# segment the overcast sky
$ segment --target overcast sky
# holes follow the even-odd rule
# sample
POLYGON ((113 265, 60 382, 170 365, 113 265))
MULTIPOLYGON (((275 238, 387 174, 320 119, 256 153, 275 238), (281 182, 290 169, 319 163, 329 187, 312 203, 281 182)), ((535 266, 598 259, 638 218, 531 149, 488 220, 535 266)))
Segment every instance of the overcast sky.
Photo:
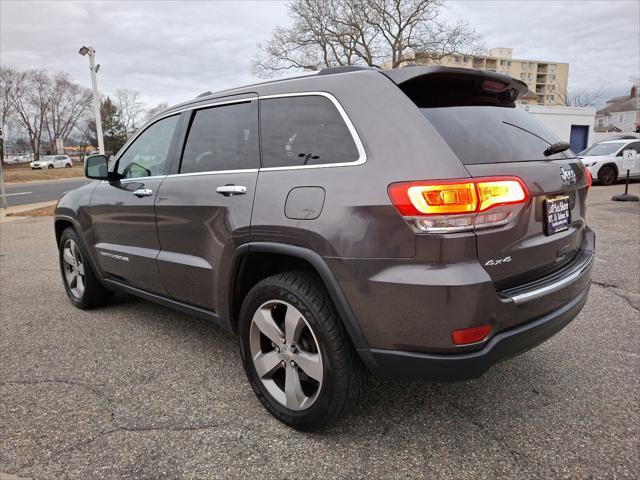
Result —
MULTIPOLYGON (((250 72, 250 63, 257 50, 256 43, 267 38, 274 26, 288 24, 286 4, 280 1, 194 2, 167 2, 112 1, 108 2, 20 1, 0 0, 0 63, 21 67, 68 71, 79 84, 90 85, 87 61, 76 53, 81 45, 94 46, 101 67, 98 77, 100 92, 109 93, 120 87, 140 90, 149 106, 165 101, 171 104, 189 99, 204 91, 214 91, 255 81, 250 72)), ((481 34, 487 47, 513 47, 514 58, 570 62, 570 86, 596 89, 603 86, 609 96, 628 92, 630 76, 640 76, 640 4, 637 0, 596 2, 579 0, 557 1, 467 1, 449 1, 443 15, 448 19, 464 18, 481 34)))

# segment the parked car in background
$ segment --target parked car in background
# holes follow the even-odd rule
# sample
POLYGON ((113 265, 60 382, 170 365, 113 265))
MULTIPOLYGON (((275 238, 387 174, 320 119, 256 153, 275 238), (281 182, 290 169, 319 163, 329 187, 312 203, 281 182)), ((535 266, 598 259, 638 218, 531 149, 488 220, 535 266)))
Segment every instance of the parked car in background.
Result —
MULTIPOLYGON (((630 149, 640 153, 640 140, 636 139, 630 139, 610 140, 597 143, 578 154, 579 157, 590 172, 594 180, 604 185, 610 185, 626 175, 626 170, 622 167, 623 154, 624 150, 630 149)), ((640 176, 640 161, 636 160, 635 168, 630 171, 630 177, 640 176)))
POLYGON ((200 97, 160 113, 133 135, 110 164, 104 154, 86 158, 85 174, 94 181, 63 195, 55 209, 55 231, 64 286, 71 304, 83 309, 104 304, 117 289, 211 320, 238 335, 240 353, 251 387, 269 412, 286 424, 305 431, 322 427, 353 407, 363 393, 368 372, 391 379, 449 381, 476 378, 496 363, 544 342, 573 320, 587 301, 595 239, 585 220, 589 175, 567 145, 514 102, 528 90, 526 84, 505 75, 469 69, 418 67, 384 70, 347 67, 325 70, 316 75, 271 82, 200 97))
POLYGON ((65 155, 46 155, 48 156, 43 156, 38 160, 31 162, 30 165, 32 169, 41 169, 64 168, 71 168, 73 165, 73 161, 69 156, 65 155))

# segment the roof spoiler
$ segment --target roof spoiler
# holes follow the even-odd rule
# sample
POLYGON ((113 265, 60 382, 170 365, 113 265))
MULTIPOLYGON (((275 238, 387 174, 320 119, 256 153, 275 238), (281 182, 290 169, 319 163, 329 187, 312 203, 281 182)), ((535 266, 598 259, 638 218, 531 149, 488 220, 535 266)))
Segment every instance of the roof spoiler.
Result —
POLYGON ((462 68, 413 66, 399 69, 379 71, 395 83, 419 108, 429 108, 459 106, 491 106, 514 107, 516 99, 526 93, 528 89, 526 84, 509 76, 487 71, 462 68))

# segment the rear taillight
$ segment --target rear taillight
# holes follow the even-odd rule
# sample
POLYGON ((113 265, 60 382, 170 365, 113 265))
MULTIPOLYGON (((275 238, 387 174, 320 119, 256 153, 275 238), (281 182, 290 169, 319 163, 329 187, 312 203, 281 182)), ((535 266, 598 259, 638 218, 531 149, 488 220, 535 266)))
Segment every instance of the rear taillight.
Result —
POLYGON ((403 182, 393 184, 388 187, 389 196, 399 212, 417 233, 443 233, 491 227, 506 224, 528 199, 529 195, 523 181, 516 177, 488 177, 456 180, 403 182))
POLYGON ((589 169, 590 168, 585 168, 587 179, 587 190, 589 190, 591 188, 593 180, 592 177, 591 173, 589 169))

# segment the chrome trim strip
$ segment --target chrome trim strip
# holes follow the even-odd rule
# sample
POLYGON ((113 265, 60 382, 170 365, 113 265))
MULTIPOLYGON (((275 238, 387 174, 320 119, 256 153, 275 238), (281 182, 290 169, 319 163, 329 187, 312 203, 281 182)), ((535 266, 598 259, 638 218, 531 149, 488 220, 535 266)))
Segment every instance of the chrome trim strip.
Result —
POLYGON ((301 96, 321 96, 330 100, 334 105, 338 111, 346 125, 350 133, 358 151, 359 157, 357 161, 315 165, 290 166, 280 167, 261 167, 259 172, 268 171, 293 170, 353 166, 361 165, 365 163, 367 159, 366 152, 363 144, 352 122, 343 107, 333 95, 327 92, 314 91, 302 92, 261 96, 257 97, 261 100, 266 99, 281 98, 301 96))
MULTIPOLYGON (((138 181, 138 182, 143 181, 154 179, 161 179, 166 177, 168 175, 157 175, 155 176, 135 177, 127 178, 123 178, 119 180, 119 184, 124 184, 133 182, 138 181)), ((106 180, 102 182, 108 182, 106 180)))
POLYGON ((591 256, 581 265, 574 271, 560 280, 556 282, 531 291, 519 294, 505 298, 505 300, 509 300, 516 304, 522 304, 536 299, 559 290, 565 287, 579 278, 591 267, 594 256, 592 253, 591 256))
POLYGON ((184 173, 180 173, 167 175, 168 178, 180 177, 180 178, 184 177, 193 176, 203 176, 225 174, 250 173, 256 173, 260 170, 257 167, 252 169, 240 169, 230 170, 208 171, 200 172, 184 173))

